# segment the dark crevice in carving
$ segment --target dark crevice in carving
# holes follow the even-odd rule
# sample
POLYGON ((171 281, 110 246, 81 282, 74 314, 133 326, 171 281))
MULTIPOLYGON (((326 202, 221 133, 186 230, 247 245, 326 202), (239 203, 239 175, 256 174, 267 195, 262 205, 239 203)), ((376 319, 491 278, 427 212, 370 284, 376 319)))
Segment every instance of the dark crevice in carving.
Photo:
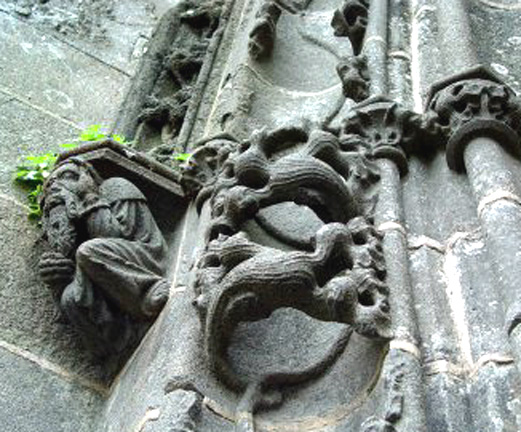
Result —
POLYGON ((335 36, 347 36, 351 43, 354 55, 358 56, 361 52, 367 26, 368 22, 369 6, 369 0, 346 0, 342 6, 335 11, 331 24, 334 30, 335 36))
POLYGON ((62 312, 95 356, 102 358, 109 357, 124 359, 139 341, 151 320, 159 313, 168 298, 169 282, 165 279, 166 267, 166 244, 147 205, 146 198, 140 190, 126 179, 115 177, 104 180, 90 164, 78 158, 68 158, 57 166, 45 184, 43 206, 44 213, 43 220, 44 235, 51 249, 43 255, 40 262, 40 273, 42 278, 55 292, 62 312))

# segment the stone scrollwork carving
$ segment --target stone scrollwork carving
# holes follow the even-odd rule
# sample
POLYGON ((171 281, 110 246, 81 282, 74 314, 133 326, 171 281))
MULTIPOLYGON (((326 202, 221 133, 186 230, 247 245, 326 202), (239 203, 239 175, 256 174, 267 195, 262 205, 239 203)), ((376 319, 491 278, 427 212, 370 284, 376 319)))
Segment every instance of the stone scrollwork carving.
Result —
POLYGON ((115 177, 103 180, 90 164, 77 158, 70 158, 59 164, 48 179, 44 188, 43 219, 44 234, 52 250, 43 254, 40 263, 40 272, 42 279, 59 293, 61 310, 78 332, 87 346, 99 357, 120 353, 134 343, 140 322, 154 318, 163 307, 168 297, 169 283, 165 278, 166 264, 166 244, 141 191, 126 179, 115 177))
POLYGON ((331 24, 334 30, 335 36, 347 36, 350 40, 353 50, 353 52, 356 56, 360 54, 368 22, 369 6, 369 0, 345 0, 342 6, 335 11, 331 24))
POLYGON ((450 167, 455 170, 460 171, 464 169, 463 156, 463 151, 467 142, 472 138, 478 135, 486 135, 496 138, 508 149, 513 151, 517 148, 519 137, 518 132, 521 128, 521 105, 514 92, 491 72, 481 66, 465 73, 454 76, 437 84, 432 91, 433 96, 430 100, 429 110, 436 115, 436 121, 440 129, 448 137, 447 148, 447 160, 450 167))
POLYGON ((264 132, 256 133, 250 140, 240 143, 236 152, 232 153, 224 164, 222 170, 213 187, 212 196, 212 220, 208 235, 209 240, 217 238, 219 234, 229 235, 237 232, 244 221, 251 217, 261 208, 283 202, 292 202, 310 207, 324 222, 348 222, 352 217, 362 214, 362 207, 368 198, 370 188, 361 185, 356 176, 357 168, 364 167, 374 181, 378 178, 370 161, 362 157, 359 152, 342 150, 340 140, 331 133, 317 130, 308 136, 303 130, 288 128, 269 135, 264 132), (292 142, 293 139, 304 143, 297 150, 281 157, 271 157, 278 142, 292 142))
POLYGON ((291 383, 302 382, 322 372, 347 343, 350 333, 332 349, 324 360, 311 369, 292 374, 273 372, 253 382, 237 373, 228 361, 227 350, 232 333, 239 323, 266 319, 277 309, 291 307, 319 320, 349 324, 351 329, 366 337, 380 339, 389 338, 390 313, 381 238, 370 221, 378 175, 377 167, 366 155, 365 148, 332 133, 317 129, 308 132, 305 128, 287 127, 269 133, 265 131, 255 132, 248 141, 239 142, 228 139, 225 153, 217 153, 221 147, 209 142, 197 152, 193 165, 186 168, 188 177, 199 179, 197 201, 202 194, 210 203, 211 219, 206 238, 206 247, 195 264, 194 288, 196 296, 194 303, 201 317, 205 344, 210 369, 225 385, 244 394, 238 409, 251 413, 259 406, 273 406, 281 401, 278 387, 291 383), (242 226, 262 209, 287 202, 310 208, 323 223, 309 246, 300 250, 286 251, 259 244, 252 240, 242 226), (203 162, 206 154, 210 159, 210 163, 203 162))
MULTIPOLYGON (((246 384, 235 374, 226 361, 226 350, 228 339, 233 329, 239 322, 254 321, 269 317, 274 310, 284 307, 296 308, 319 320, 351 324, 357 332, 368 337, 387 337, 389 318, 388 292, 384 280, 385 273, 379 237, 363 218, 355 218, 349 224, 332 223, 325 226, 316 233, 315 248, 312 252, 286 252, 258 245, 250 241, 244 233, 220 237, 210 242, 206 251, 199 262, 197 288, 200 293, 195 302, 205 321, 205 342, 212 370, 232 388, 243 389, 246 384)), ((275 376, 265 377, 274 385, 275 376)))

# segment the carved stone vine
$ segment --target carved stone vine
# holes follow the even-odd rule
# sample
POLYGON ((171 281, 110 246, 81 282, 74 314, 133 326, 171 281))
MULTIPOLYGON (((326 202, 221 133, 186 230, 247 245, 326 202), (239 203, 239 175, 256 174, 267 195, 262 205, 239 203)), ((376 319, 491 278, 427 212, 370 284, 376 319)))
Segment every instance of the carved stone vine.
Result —
POLYGON ((354 55, 358 56, 360 54, 368 22, 369 6, 369 0, 345 0, 342 6, 335 11, 331 24, 334 30, 335 36, 347 36, 351 43, 354 55))
MULTIPOLYGON (((180 3, 177 7, 177 15, 168 26, 175 26, 175 35, 164 53, 157 53, 156 58, 151 59, 156 76, 153 81, 153 86, 145 94, 141 94, 139 99, 140 109, 135 120, 138 131, 144 140, 156 133, 160 135, 160 145, 151 150, 151 155, 161 162, 172 166, 172 153, 183 150, 176 147, 176 141, 179 135, 191 101, 196 93, 197 81, 213 35, 219 26, 223 5, 221 0, 211 0, 199 1, 187 0, 180 3)), ((169 29, 163 32, 173 32, 169 29)))
POLYGON ((195 305, 200 315, 204 331, 204 342, 210 369, 228 387, 244 393, 238 408, 251 413, 260 406, 272 406, 282 401, 278 389, 286 383, 302 382, 323 372, 339 355, 349 340, 350 331, 336 343, 322 361, 307 370, 293 373, 269 374, 252 383, 235 371, 228 361, 227 350, 233 330, 239 323, 267 318, 277 309, 287 307, 297 308, 315 319, 350 324, 351 329, 369 338, 388 338, 390 315, 381 240, 370 221, 379 176, 376 166, 360 148, 330 132, 288 127, 271 132, 261 131, 254 133, 248 141, 236 142, 230 137, 219 137, 208 142, 196 152, 191 165, 185 167, 192 193, 197 195, 196 201, 210 200, 211 219, 206 238, 206 246, 195 265, 195 305), (284 251, 265 246, 252 241, 242 226, 264 208, 286 202, 290 202, 310 208, 324 223, 306 250, 284 251))
POLYGON ((484 136, 490 136, 496 139, 509 150, 513 151, 517 148, 521 126, 521 104, 513 91, 492 73, 483 67, 479 67, 466 73, 454 76, 434 86, 428 108, 435 115, 435 119, 438 126, 448 139, 447 144, 447 160, 450 167, 455 170, 460 171, 464 169, 463 154, 464 148, 471 138, 479 135, 484 136))

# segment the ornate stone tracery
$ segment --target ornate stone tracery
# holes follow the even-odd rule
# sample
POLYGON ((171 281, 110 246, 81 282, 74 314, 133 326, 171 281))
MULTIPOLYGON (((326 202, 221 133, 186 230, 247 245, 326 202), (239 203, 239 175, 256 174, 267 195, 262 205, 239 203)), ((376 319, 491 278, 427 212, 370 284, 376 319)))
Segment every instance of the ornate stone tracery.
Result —
MULTIPOLYGON (((517 385, 510 350, 520 355, 521 296, 517 284, 521 279, 519 189, 517 156, 521 118, 516 94, 498 78, 481 67, 454 75, 433 86, 424 114, 419 108, 425 89, 409 88, 428 84, 437 71, 411 70, 410 33, 412 21, 444 19, 446 28, 462 21, 449 14, 464 8, 459 0, 441 12, 423 8, 410 17, 409 2, 346 0, 340 5, 330 1, 229 1, 230 21, 215 30, 211 19, 200 31, 204 38, 214 31, 224 42, 203 62, 204 49, 194 46, 192 53, 172 52, 169 74, 181 83, 185 67, 192 71, 189 86, 199 80, 196 70, 204 70, 208 79, 192 102, 180 91, 182 115, 177 116, 173 101, 146 106, 139 121, 148 126, 157 120, 163 138, 173 142, 165 124, 175 123, 186 162, 175 174, 190 202, 165 217, 175 226, 166 241, 172 250, 170 300, 117 383, 105 418, 109 424, 114 411, 128 430, 239 431, 319 432, 353 430, 368 432, 426 431, 439 426, 464 431, 453 410, 482 419, 483 388, 490 385, 499 396, 486 394, 487 407, 498 412, 519 404, 511 391, 517 385), (142 398, 129 404, 145 413, 145 423, 127 420, 117 407, 134 384, 142 398), (513 387, 501 385, 512 379, 513 387)), ((77 227, 98 211, 117 213, 118 201, 149 202, 149 209, 163 201, 139 192, 133 178, 117 174, 99 179, 99 196, 47 201, 45 226, 53 251, 42 259, 42 274, 60 290, 71 285, 70 274, 82 274, 91 261, 106 257, 102 245, 121 239, 119 235, 89 237, 77 227), (108 201, 113 189, 128 194, 108 201)), ((137 341, 143 334, 133 326, 149 325, 165 304, 166 269, 150 272, 160 280, 160 291, 138 286, 142 295, 114 301, 110 296, 115 285, 123 292, 133 284, 122 281, 110 286, 100 279, 112 280, 116 265, 107 259, 99 275, 100 311, 107 304, 117 312, 86 331, 118 351, 116 332, 125 346, 125 329, 137 341), (156 304, 147 311, 148 293, 156 304)), ((117 261, 133 264, 134 276, 151 268, 134 261, 138 244, 130 257, 113 250, 117 261)), ((181 17, 198 27, 207 15, 188 10, 181 17)), ((160 155, 171 163, 172 145, 160 155)), ((79 310, 77 302, 66 306, 69 315, 79 310)), ((92 283, 79 280, 75 284, 85 291, 92 283)), ((519 421, 510 415, 509 431, 519 421)), ((421 39, 419 60, 426 60, 421 39)), ((91 186, 96 174, 82 180, 91 186)), ((467 53, 453 63, 464 63, 467 53)))
POLYGON ((256 382, 250 382, 235 371, 227 358, 227 349, 231 335, 238 323, 261 320, 268 317, 277 309, 287 307, 296 308, 319 320, 349 324, 355 331, 369 338, 388 338, 390 317, 387 288, 385 282, 385 266, 381 249, 381 238, 370 222, 379 175, 370 153, 364 150, 370 147, 365 137, 359 137, 363 145, 322 130, 307 131, 301 128, 285 128, 269 133, 262 131, 256 133, 248 140, 240 143, 227 141, 226 152, 218 156, 214 149, 221 138, 208 142, 195 153, 193 161, 185 167, 188 178, 200 178, 199 195, 209 200, 211 219, 207 233, 205 249, 196 264, 194 286, 197 297, 195 304, 201 317, 205 344, 210 370, 230 388, 244 393, 250 412, 263 404, 262 400, 281 386, 307 380, 329 367, 349 341, 349 333, 334 346, 324 360, 310 370, 290 374, 273 372, 256 382), (253 242, 244 230, 244 224, 262 209, 289 202, 310 208, 323 223, 310 244, 300 243, 302 250, 282 251, 253 242), (252 403, 248 392, 253 391, 251 386, 260 386, 252 403), (209 164, 216 170, 213 176, 209 175, 209 164))

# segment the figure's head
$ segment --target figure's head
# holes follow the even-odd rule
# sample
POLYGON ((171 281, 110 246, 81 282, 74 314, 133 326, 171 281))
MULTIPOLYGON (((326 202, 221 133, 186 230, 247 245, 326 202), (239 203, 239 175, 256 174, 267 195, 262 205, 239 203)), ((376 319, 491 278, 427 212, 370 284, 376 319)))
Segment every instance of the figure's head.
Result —
POLYGON ((57 165, 43 186, 44 198, 42 205, 52 206, 52 202, 64 194, 68 193, 79 197, 83 196, 91 190, 93 191, 97 190, 102 181, 102 179, 92 165, 78 158, 69 158, 57 165))

